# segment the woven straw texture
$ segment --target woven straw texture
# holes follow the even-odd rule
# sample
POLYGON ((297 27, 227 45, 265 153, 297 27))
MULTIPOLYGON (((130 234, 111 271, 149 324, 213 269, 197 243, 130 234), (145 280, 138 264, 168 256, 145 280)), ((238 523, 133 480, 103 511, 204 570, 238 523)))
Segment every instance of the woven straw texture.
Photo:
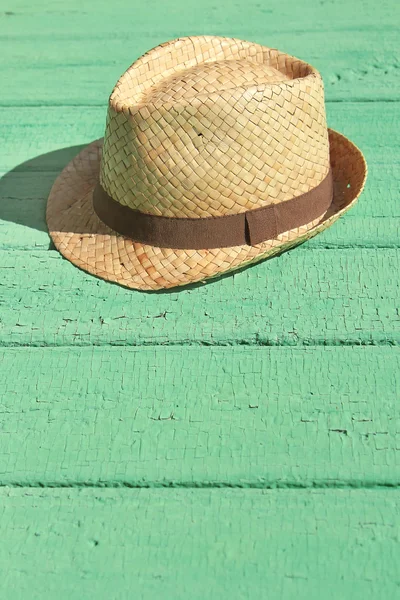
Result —
POLYGON ((314 235, 332 223, 355 202, 364 187, 367 169, 362 153, 346 138, 327 129, 322 80, 318 72, 309 65, 285 54, 250 42, 227 38, 206 36, 185 38, 163 44, 143 55, 121 76, 110 97, 104 138, 89 145, 67 166, 55 182, 49 198, 47 213, 48 226, 56 247, 74 264, 98 276, 132 288, 148 290, 167 288, 203 280, 273 255, 314 235), (113 232, 97 218, 92 207, 92 191, 99 177, 103 187, 117 202, 148 214, 197 218, 233 214, 291 199, 317 186, 327 173, 332 166, 335 188, 334 201, 327 214, 313 222, 257 245, 198 250, 175 250, 140 244, 113 232))

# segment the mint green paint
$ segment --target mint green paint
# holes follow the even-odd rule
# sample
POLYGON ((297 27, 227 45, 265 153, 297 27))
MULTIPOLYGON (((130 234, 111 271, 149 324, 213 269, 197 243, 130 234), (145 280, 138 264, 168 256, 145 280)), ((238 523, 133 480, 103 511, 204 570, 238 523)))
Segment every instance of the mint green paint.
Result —
POLYGON ((14 42, 6 45, 0 63, 0 75, 11 82, 2 91, 0 103, 8 105, 103 105, 120 74, 140 55, 159 43, 182 35, 209 34, 225 35, 253 40, 271 47, 278 47, 315 65, 323 75, 328 100, 399 99, 400 91, 398 80, 398 36, 396 16, 398 9, 393 0, 379 2, 379 10, 371 0, 365 3, 361 0, 325 2, 287 0, 283 3, 250 0, 243 2, 208 0, 190 0, 173 5, 159 0, 149 4, 122 0, 97 2, 85 7, 77 0, 69 0, 68 5, 48 1, 40 4, 24 6, 18 1, 13 2, 14 16, 3 21, 7 33, 14 42))
POLYGON ((398 2, 363 0, 261 2, 199 1, 142 3, 113 0, 54 2, 47 0, 0 0, 1 59, 0 133, 0 477, 0 505, 0 598, 53 600, 142 598, 146 600, 221 599, 390 599, 398 597, 398 525, 399 445, 399 282, 399 123, 398 2), (44 223, 45 200, 53 180, 79 146, 103 135, 108 94, 119 76, 135 58, 158 43, 183 35, 204 33, 240 37, 276 47, 309 61, 324 75, 328 124, 352 138, 366 154, 369 170, 367 187, 355 208, 329 230, 288 254, 208 285, 166 294, 141 294, 102 282, 71 266, 51 247, 44 223), (103 489, 124 486, 159 486, 155 489, 103 489), (158 489, 164 484, 191 489, 158 489), (217 486, 243 486, 251 489, 224 489, 217 486))
MULTIPOLYGON (((103 135, 105 108, 86 107, 77 120, 75 108, 67 107, 62 112, 54 107, 15 109, 16 119, 13 125, 9 126, 10 110, 0 110, 0 125, 6 132, 8 153, 0 155, 0 169, 4 170, 0 182, 0 195, 3 200, 0 209, 0 248, 36 249, 49 249, 49 239, 44 221, 46 198, 56 175, 79 150, 82 144, 103 135), (25 135, 26 131, 34 131, 34 138, 25 135)), ((368 185, 358 204, 331 228, 309 241, 303 248, 384 247, 398 247, 399 241, 397 218, 400 212, 396 202, 400 172, 396 140, 400 134, 397 103, 369 103, 328 103, 328 119, 331 126, 345 133, 357 142, 363 150, 368 161, 369 172, 368 185), (360 122, 369 122, 369 129, 361 129, 356 125, 360 122)))
POLYGON ((336 250, 319 249, 289 252, 232 276, 187 290, 156 294, 136 292, 97 279, 79 270, 55 252, 15 251, 5 254, 0 270, 2 285, 2 322, 0 330, 0 340, 3 345, 133 345, 147 344, 186 345, 216 344, 283 345, 397 344, 400 339, 400 318, 398 313, 400 249, 357 249, 336 250))
MULTIPOLYGON (((59 171, 73 154, 71 150, 65 150, 71 146, 85 144, 102 136, 104 131, 107 107, 106 103, 101 106, 75 107, 15 107, 7 109, 0 107, 0 126, 7 144, 7 151, 0 154, 0 169, 2 173, 18 167, 19 172, 44 171, 59 171), (20 164, 35 158, 35 163, 26 165, 20 164), (64 152, 54 154, 50 153, 63 148, 64 152)), ((400 129, 398 118, 398 104, 394 102, 327 102, 327 117, 329 126, 342 132, 362 148, 371 170, 367 188, 386 181, 388 190, 395 191, 395 177, 399 174, 397 137, 400 129)))
POLYGON ((0 556, 2 597, 23 600, 59 599, 64 600, 154 599, 173 600, 177 598, 199 600, 206 598, 251 600, 269 598, 324 600, 350 599, 355 600, 394 599, 398 597, 399 517, 399 490, 347 490, 269 490, 92 490, 59 489, 51 490, 6 489, 1 493, 0 533, 1 537, 0 556))
POLYGON ((398 454, 400 415, 398 401, 400 354, 396 347, 362 347, 258 348, 242 347, 181 347, 35 348, 2 349, 0 363, 7 374, 6 384, 0 384, 1 405, 0 414, 2 449, 0 456, 0 484, 37 485, 156 485, 308 486, 346 485, 351 486, 397 485, 400 481, 398 454))

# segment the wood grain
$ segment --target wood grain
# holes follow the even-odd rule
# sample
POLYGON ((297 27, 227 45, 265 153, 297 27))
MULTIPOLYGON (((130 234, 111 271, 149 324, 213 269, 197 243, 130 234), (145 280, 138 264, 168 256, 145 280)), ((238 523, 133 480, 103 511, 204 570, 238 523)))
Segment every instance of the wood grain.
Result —
POLYGON ((103 106, 119 76, 140 55, 160 43, 184 35, 206 34, 239 37, 277 48, 310 62, 324 76, 327 99, 332 101, 365 100, 398 100, 400 96, 397 22, 399 18, 399 7, 391 0, 384 0, 376 6, 362 0, 326 2, 288 0, 284 3, 264 3, 254 0, 245 3, 205 0, 200 4, 193 0, 178 4, 173 8, 162 0, 152 1, 150 10, 147 3, 102 2, 87 6, 76 0, 68 1, 68 7, 59 3, 42 2, 32 6, 18 0, 1 18, 3 38, 12 43, 6 44, 0 60, 0 75, 8 84, 3 88, 0 103, 7 106, 46 105, 103 106))
POLYGON ((273 491, 243 490, 78 490, 71 489, 35 490, 26 489, 4 489, 1 493, 0 533, 1 537, 0 562, 3 572, 0 587, 4 598, 41 600, 45 597, 65 600, 130 598, 175 600, 188 597, 198 600, 228 598, 251 600, 255 598, 298 598, 335 600, 339 597, 359 600, 398 597, 399 515, 399 490, 277 490, 273 491))
POLYGON ((241 344, 261 346, 290 345, 399 344, 400 322, 397 304, 399 293, 398 278, 400 251, 393 249, 348 249, 340 252, 317 250, 306 252, 292 251, 231 276, 186 290, 147 294, 132 291, 97 279, 79 270, 55 252, 20 252, 6 253, 0 266, 2 293, 2 321, 0 331, 0 343, 6 346, 45 345, 49 346, 76 345, 118 345, 122 346, 151 345, 232 345, 241 344))
POLYGON ((33 348, 3 349, 0 353, 2 375, 0 417, 1 436, 0 485, 205 486, 215 485, 270 487, 349 486, 400 485, 400 468, 398 457, 400 415, 398 401, 400 354, 396 347, 260 348, 237 346, 229 348, 195 347, 33 348))

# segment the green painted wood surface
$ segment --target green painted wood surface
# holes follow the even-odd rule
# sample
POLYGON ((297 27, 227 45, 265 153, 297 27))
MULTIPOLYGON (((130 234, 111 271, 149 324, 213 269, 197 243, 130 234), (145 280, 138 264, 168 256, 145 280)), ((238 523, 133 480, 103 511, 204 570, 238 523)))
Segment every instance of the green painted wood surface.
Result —
POLYGON ((0 0, 1 77, 0 125, 0 487, 0 520, 0 598, 121 599, 251 598, 304 599, 396 598, 399 594, 399 306, 399 117, 398 2, 363 0, 287 0, 283 2, 208 0, 125 2, 0 0), (370 166, 367 187, 356 207, 332 228, 292 252, 211 284, 165 294, 140 294, 102 282, 72 267, 52 247, 44 223, 45 202, 53 179, 80 146, 103 134, 107 98, 117 78, 135 58, 156 44, 180 36, 201 33, 234 36, 277 47, 311 62, 324 76, 329 125, 351 137, 362 149, 370 166))
MULTIPOLYGON (((86 107, 77 121, 75 108, 67 107, 62 110, 54 108, 15 108, 15 122, 10 126, 10 109, 0 109, 0 130, 6 139, 7 153, 0 153, 0 193, 2 200, 0 207, 0 248, 35 249, 49 249, 49 239, 44 219, 46 198, 56 175, 62 168, 79 150, 79 146, 103 135, 104 129, 105 107, 86 107)), ((383 247, 399 247, 399 228, 398 219, 400 211, 397 199, 400 170, 396 141, 400 133, 397 103, 352 103, 328 104, 328 117, 330 126, 346 133, 362 147, 368 161, 369 175, 367 187, 359 203, 331 228, 308 242, 304 248, 383 247), (357 125, 361 122, 369 122, 368 129, 357 125)))
POLYGON ((256 598, 290 598, 336 600, 341 597, 357 600, 396 599, 399 591, 399 491, 355 490, 306 491, 300 490, 117 490, 5 490, 1 494, 0 525, 0 564, 3 572, 0 584, 4 597, 37 599, 56 598, 62 600, 138 598, 145 600, 187 598, 201 600, 205 598, 249 600, 256 598))
POLYGON ((154 46, 167 40, 184 35, 211 34, 239 37, 282 49, 315 65, 323 74, 328 100, 398 100, 400 96, 397 23, 399 12, 393 0, 379 2, 379 10, 371 0, 300 1, 291 0, 281 3, 250 0, 243 2, 208 0, 187 0, 173 4, 161 0, 143 3, 118 0, 111 3, 104 0, 84 6, 77 0, 69 0, 68 4, 47 1, 33 5, 18 1, 3 18, 4 39, 9 42, 0 62, 0 75, 10 81, 2 92, 0 104, 9 106, 20 105, 94 105, 103 106, 116 80, 135 58, 154 46))
POLYGON ((12 150, 3 159, 3 166, 14 167, 0 182, 3 193, 3 225, 0 230, 2 248, 17 250, 6 255, 1 266, 3 303, 0 337, 4 345, 136 344, 357 344, 398 343, 399 318, 396 300, 399 294, 398 271, 399 228, 397 194, 399 167, 396 137, 390 137, 398 128, 398 104, 374 103, 331 104, 331 125, 357 138, 369 161, 370 177, 366 191, 355 208, 329 230, 292 252, 236 275, 193 290, 157 295, 137 293, 102 282, 76 269, 51 248, 44 220, 45 201, 52 181, 62 166, 77 150, 73 145, 102 135, 104 109, 91 108, 83 118, 83 125, 75 120, 75 109, 66 108, 60 116, 58 109, 26 109, 21 111, 21 117, 6 134, 12 150), (43 154, 50 141, 50 149, 64 144, 68 149, 43 154), (35 138, 22 137, 27 128, 35 128, 35 138), (368 129, 357 127, 360 121, 370 123, 368 129), (14 268, 20 273, 16 283, 14 268), (40 157, 28 160, 37 153, 40 157))
POLYGON ((186 290, 157 294, 134 292, 99 280, 77 269, 54 252, 15 251, 5 255, 0 269, 2 290, 2 322, 0 326, 0 340, 3 345, 148 345, 214 345, 299 345, 398 344, 400 337, 400 317, 398 312, 400 249, 368 249, 322 250, 287 252, 277 259, 268 261, 231 276, 186 290))
MULTIPOLYGON (((106 114, 106 103, 100 107, 74 107, 66 106, 62 110, 58 107, 18 107, 7 109, 3 107, 0 111, 0 129, 7 145, 7 152, 3 151, 0 156, 0 171, 5 172, 17 167, 19 171, 59 171, 68 161, 68 157, 74 155, 72 150, 55 154, 49 153, 72 145, 88 143, 104 134, 106 114), (26 165, 20 164, 30 159, 36 160, 26 165)), ((327 117, 329 127, 343 132, 362 148, 371 169, 372 181, 368 181, 367 191, 371 184, 376 185, 385 178, 390 180, 398 174, 398 149, 396 138, 400 128, 398 120, 398 104, 394 102, 344 102, 327 104, 327 117), (368 128, 359 126, 359 122, 368 124, 368 128)), ((392 191, 395 186, 393 180, 388 182, 392 191)))
POLYGON ((400 479, 399 448, 400 414, 398 402, 400 354, 391 347, 363 347, 257 348, 246 346, 202 348, 181 346, 134 348, 21 348, 0 350, 0 361, 8 375, 5 385, 1 385, 0 428, 3 444, 0 454, 1 482, 8 485, 68 485, 191 486, 214 485, 276 487, 399 485, 400 479))

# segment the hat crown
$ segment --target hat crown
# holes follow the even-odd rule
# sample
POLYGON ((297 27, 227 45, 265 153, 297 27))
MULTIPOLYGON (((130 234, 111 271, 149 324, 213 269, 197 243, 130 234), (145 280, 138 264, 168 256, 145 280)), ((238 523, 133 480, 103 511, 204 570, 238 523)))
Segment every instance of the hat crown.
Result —
POLYGON ((233 214, 274 203, 283 202, 310 190, 323 180, 329 170, 329 144, 326 123, 322 78, 310 65, 277 51, 250 42, 212 36, 198 36, 170 41, 148 52, 135 62, 118 81, 110 97, 100 174, 101 185, 118 202, 145 213, 173 217, 197 218, 233 214))
POLYGON ((216 93, 220 93, 238 88, 247 88, 280 82, 290 78, 278 70, 263 63, 255 63, 245 59, 232 60, 214 61, 193 66, 169 76, 149 88, 142 94, 143 100, 156 106, 162 106, 171 102, 190 102, 195 97, 216 93))

